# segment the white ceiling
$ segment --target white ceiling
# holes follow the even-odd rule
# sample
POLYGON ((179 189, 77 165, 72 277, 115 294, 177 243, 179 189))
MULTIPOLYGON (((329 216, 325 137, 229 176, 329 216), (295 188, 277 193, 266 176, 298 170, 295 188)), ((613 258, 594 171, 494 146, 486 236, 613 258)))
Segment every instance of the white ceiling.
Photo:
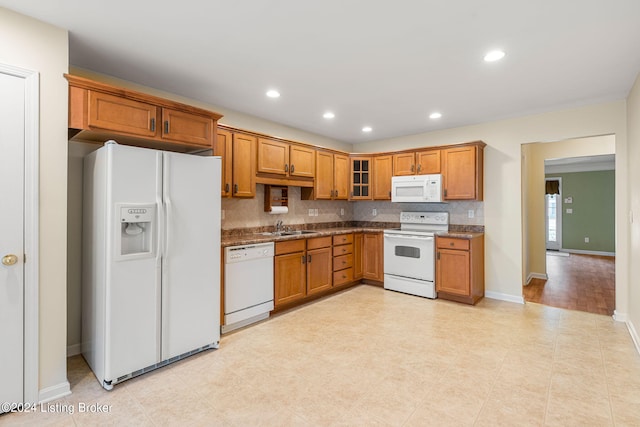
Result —
POLYGON ((84 0, 0 0, 2 6, 70 30, 70 64, 348 142, 356 143, 625 98, 640 70, 640 0, 401 0, 394 2, 378 0, 327 0, 321 1, 277 0, 247 1, 185 0, 170 3, 147 0, 88 1, 84 0), (507 51, 504 59, 494 63, 483 62, 484 53, 496 47, 507 51), (283 95, 277 99, 267 98, 264 93, 274 87, 283 95), (327 109, 337 115, 331 122, 321 117, 327 109), (427 116, 434 111, 442 112, 443 118, 431 121, 427 116), (368 135, 360 131, 366 124, 374 129, 368 135))

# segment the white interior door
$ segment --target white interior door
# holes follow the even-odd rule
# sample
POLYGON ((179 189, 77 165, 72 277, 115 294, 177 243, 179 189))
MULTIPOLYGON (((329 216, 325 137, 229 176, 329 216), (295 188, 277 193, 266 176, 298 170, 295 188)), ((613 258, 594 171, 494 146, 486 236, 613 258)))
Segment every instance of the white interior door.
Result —
POLYGON ((0 199, 2 203, 0 222, 0 314, 0 340, 2 351, 0 351, 0 403, 18 403, 24 400, 24 367, 24 211, 24 195, 25 103, 25 84, 24 79, 0 72, 0 139, 0 199))

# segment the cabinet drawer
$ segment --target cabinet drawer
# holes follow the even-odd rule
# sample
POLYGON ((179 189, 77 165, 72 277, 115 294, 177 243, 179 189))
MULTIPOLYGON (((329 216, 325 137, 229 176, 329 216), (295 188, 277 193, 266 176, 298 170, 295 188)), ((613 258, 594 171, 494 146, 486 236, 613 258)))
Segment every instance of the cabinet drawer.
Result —
POLYGON ((346 268, 348 269, 341 270, 333 273, 333 284, 334 286, 338 286, 343 284, 352 282, 353 280, 353 268, 346 268))
POLYGON ((353 243, 353 235, 352 233, 350 234, 345 234, 337 235, 333 236, 333 245, 341 245, 349 243, 353 243))
POLYGON ((289 253, 303 251, 305 250, 305 239, 298 239, 300 240, 295 240, 280 242, 276 242, 275 247, 275 255, 279 255, 289 253))
POLYGON ((333 270, 336 271, 343 269, 352 267, 353 265, 353 255, 351 254, 346 254, 348 255, 337 256, 333 258, 333 270))
POLYGON ((339 256, 347 254, 351 254, 353 251, 353 244, 345 244, 347 245, 334 246, 333 249, 333 256, 339 256))
POLYGON ((323 237, 311 238, 307 239, 307 249, 310 250, 319 248, 330 247, 332 243, 331 236, 325 236, 327 237, 323 237))
POLYGON ((437 240, 437 248, 442 249, 450 249, 465 250, 469 250, 469 239, 449 238, 442 238, 438 237, 437 240))

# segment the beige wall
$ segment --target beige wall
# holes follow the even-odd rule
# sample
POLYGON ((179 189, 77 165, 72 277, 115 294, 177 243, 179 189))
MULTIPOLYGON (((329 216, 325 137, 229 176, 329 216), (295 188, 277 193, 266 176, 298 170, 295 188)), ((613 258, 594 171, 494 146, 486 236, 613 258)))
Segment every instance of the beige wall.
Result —
POLYGON ((209 104, 152 88, 119 79, 114 77, 75 67, 70 67, 70 73, 76 75, 93 79, 99 81, 124 87, 191 105, 210 110, 223 115, 220 123, 230 126, 296 141, 303 142, 323 147, 346 151, 351 151, 351 144, 328 138, 249 115, 222 107, 209 104))
POLYGON ((566 140, 550 143, 535 143, 522 145, 522 152, 523 160, 526 164, 526 178, 523 177, 523 220, 526 231, 524 235, 524 247, 525 265, 524 274, 527 279, 530 274, 542 275, 546 274, 545 211, 544 191, 545 173, 544 160, 551 159, 594 155, 615 154, 615 136, 609 135, 566 140))
MULTIPOLYGON (((487 143, 485 150, 485 173, 484 222, 486 235, 485 240, 485 270, 487 295, 521 301, 524 270, 522 189, 521 179, 522 173, 521 145, 527 143, 557 141, 590 136, 616 134, 616 154, 626 158, 626 105, 624 100, 613 102, 463 127, 355 145, 353 151, 368 152, 394 150, 471 141, 480 139, 487 143)), ((617 224, 617 257, 616 275, 618 289, 622 290, 622 299, 616 305, 626 313, 628 261, 626 257, 628 237, 626 194, 627 170, 626 165, 617 165, 616 181, 620 183, 616 190, 617 224)))
POLYGON ((630 249, 629 253, 630 265, 630 274, 628 319, 637 347, 640 352, 640 302, 640 258, 640 166, 640 120, 640 73, 627 100, 628 146, 629 178, 629 195, 631 215, 633 220, 630 226, 630 249))
POLYGON ((68 35, 66 31, 4 9, 0 7, 0 62, 40 72, 40 206, 39 225, 40 229, 39 342, 39 391, 62 391, 67 386, 66 369, 66 259, 67 138, 67 103, 68 91, 66 81, 63 77, 68 67, 68 35))

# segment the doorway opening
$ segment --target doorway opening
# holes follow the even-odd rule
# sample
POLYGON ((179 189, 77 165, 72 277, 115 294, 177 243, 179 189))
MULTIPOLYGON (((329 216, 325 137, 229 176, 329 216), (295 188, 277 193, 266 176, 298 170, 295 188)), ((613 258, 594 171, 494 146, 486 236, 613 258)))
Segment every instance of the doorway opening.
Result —
POLYGON ((615 135, 584 138, 556 142, 528 144, 523 145, 523 208, 523 217, 526 229, 525 246, 527 276, 523 288, 523 296, 526 302, 534 302, 557 307, 609 315, 613 315, 615 308, 615 250, 616 246, 615 173, 615 135))

